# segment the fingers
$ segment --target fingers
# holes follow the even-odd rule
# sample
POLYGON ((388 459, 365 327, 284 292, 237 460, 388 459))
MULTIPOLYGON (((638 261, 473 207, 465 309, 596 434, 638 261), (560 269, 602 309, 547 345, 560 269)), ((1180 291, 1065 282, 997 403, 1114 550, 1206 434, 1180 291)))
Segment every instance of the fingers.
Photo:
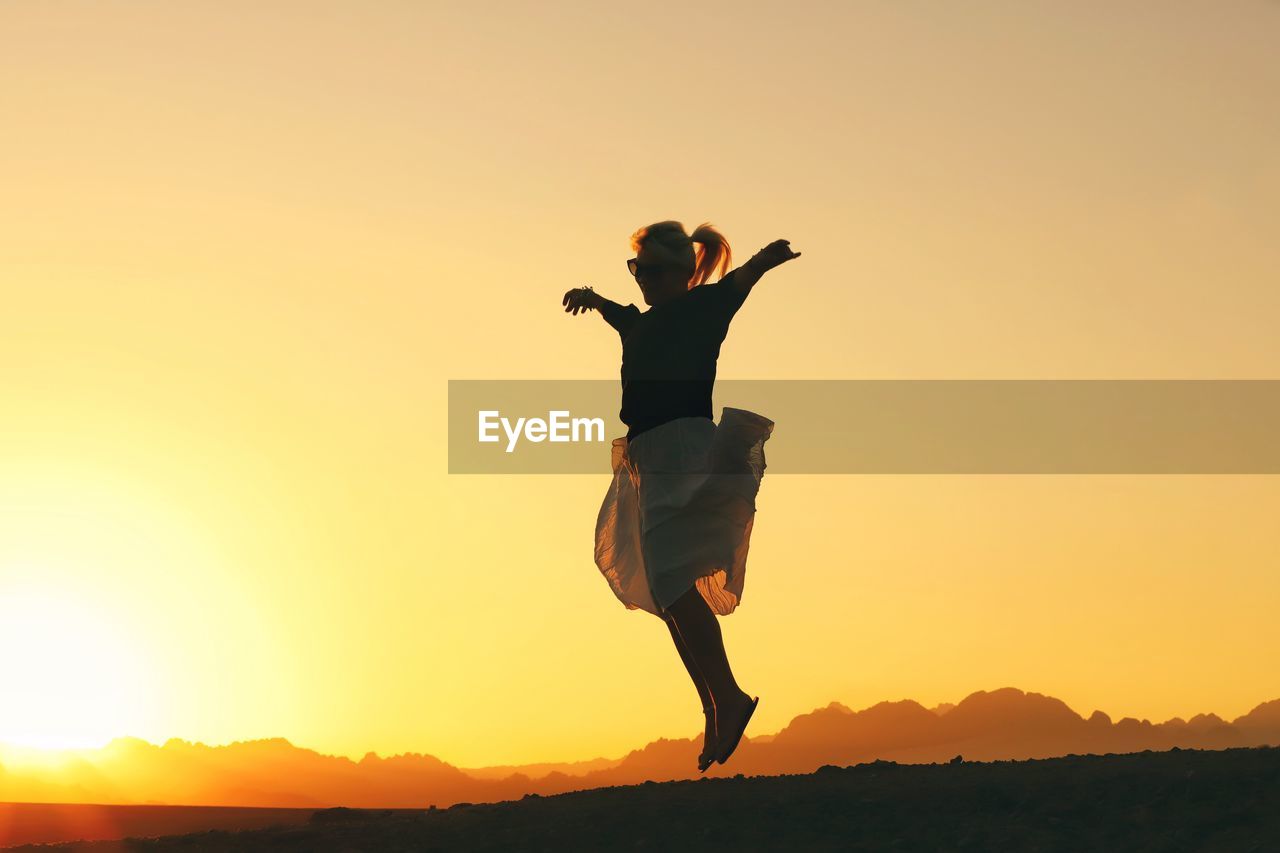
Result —
POLYGON ((589 306, 584 304, 588 291, 583 288, 576 288, 568 290, 562 299, 562 304, 566 313, 570 313, 575 316, 581 311, 589 310, 589 306))
POLYGON ((762 253, 769 261, 772 266, 776 266, 787 261, 797 258, 801 253, 791 251, 789 239, 778 239, 766 246, 762 253))
POLYGON ((775 241, 774 245, 783 251, 783 260, 790 260, 799 257, 801 253, 792 251, 790 247, 790 241, 786 239, 780 239, 775 241))

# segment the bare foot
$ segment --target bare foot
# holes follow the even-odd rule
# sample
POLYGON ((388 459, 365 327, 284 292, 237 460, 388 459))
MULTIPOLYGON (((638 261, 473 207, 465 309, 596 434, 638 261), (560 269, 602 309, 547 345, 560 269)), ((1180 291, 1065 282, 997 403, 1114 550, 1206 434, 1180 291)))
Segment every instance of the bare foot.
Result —
POLYGON ((715 761, 718 749, 716 730, 715 711, 714 707, 703 710, 706 720, 706 725, 702 752, 699 757, 699 768, 702 772, 715 761))
POLYGON ((739 691, 738 695, 722 703, 716 704, 717 728, 720 744, 716 760, 723 764, 735 750, 758 701, 747 693, 739 691))

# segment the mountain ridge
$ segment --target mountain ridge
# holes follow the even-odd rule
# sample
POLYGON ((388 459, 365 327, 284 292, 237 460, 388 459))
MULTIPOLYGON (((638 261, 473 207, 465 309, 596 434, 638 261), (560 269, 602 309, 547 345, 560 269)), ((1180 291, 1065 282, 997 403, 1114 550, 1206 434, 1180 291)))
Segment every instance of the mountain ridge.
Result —
MULTIPOLYGON (((607 786, 699 778, 694 761, 701 747, 701 732, 690 738, 659 737, 616 758, 461 769, 425 752, 406 752, 384 757, 371 750, 359 759, 318 753, 281 737, 242 740, 216 746, 171 737, 160 746, 132 736, 117 737, 98 750, 76 750, 60 770, 8 769, 0 761, 0 801, 295 807, 423 808, 465 802, 491 802, 607 786)), ((969 761, 1015 760, 1181 748, 1212 749, 1280 744, 1280 699, 1263 702, 1230 722, 1208 711, 1159 723, 1124 716, 1117 722, 1099 709, 1086 719, 1055 697, 1010 687, 974 691, 955 704, 943 703, 930 709, 911 699, 882 701, 857 711, 836 701, 795 717, 775 734, 745 735, 728 765, 714 765, 705 776, 808 774, 820 767, 883 760, 905 763, 937 763, 961 754, 969 761)))

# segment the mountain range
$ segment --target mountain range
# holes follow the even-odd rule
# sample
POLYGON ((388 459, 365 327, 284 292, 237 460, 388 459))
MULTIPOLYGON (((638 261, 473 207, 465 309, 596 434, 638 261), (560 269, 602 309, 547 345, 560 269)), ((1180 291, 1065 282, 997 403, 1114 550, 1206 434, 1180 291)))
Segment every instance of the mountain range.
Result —
MULTIPOLYGON (((0 802, 209 805, 275 807, 444 808, 457 803, 491 802, 610 786, 700 778, 695 766, 702 732, 688 739, 659 738, 621 757, 566 763, 459 768, 427 754, 410 752, 385 758, 371 752, 359 760, 322 754, 277 737, 213 746, 173 738, 159 746, 134 737, 121 737, 96 750, 71 750, 57 769, 37 770, 33 765, 8 771, 0 764, 0 802)), ((827 765, 845 766, 879 759, 909 764, 946 762, 958 755, 969 761, 1019 760, 1073 755, 1280 745, 1280 699, 1265 702, 1230 722, 1210 713, 1156 723, 1127 717, 1114 721, 1100 710, 1085 719, 1056 698, 1010 687, 972 693, 960 702, 927 708, 912 700, 884 701, 856 712, 837 702, 796 717, 778 733, 744 737, 730 762, 708 769, 706 776, 805 774, 827 765)))

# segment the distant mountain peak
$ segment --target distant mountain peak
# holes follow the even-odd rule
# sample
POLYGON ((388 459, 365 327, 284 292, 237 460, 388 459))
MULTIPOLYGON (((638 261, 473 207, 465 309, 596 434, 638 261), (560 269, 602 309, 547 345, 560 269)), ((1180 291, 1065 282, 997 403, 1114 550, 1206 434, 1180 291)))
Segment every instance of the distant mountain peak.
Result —
POLYGON ((122 736, 111 739, 102 749, 110 753, 148 751, 159 749, 157 746, 143 739, 131 736, 122 736))
POLYGON ((1280 725, 1280 698, 1268 701, 1262 702, 1246 714, 1233 721, 1235 725, 1255 726, 1260 725, 1280 725))
POLYGON ((1024 691, 1010 686, 990 691, 975 691, 964 698, 953 710, 949 716, 964 716, 970 714, 1013 716, 1057 717, 1062 720, 1082 720, 1080 716, 1059 699, 1036 692, 1024 691))

